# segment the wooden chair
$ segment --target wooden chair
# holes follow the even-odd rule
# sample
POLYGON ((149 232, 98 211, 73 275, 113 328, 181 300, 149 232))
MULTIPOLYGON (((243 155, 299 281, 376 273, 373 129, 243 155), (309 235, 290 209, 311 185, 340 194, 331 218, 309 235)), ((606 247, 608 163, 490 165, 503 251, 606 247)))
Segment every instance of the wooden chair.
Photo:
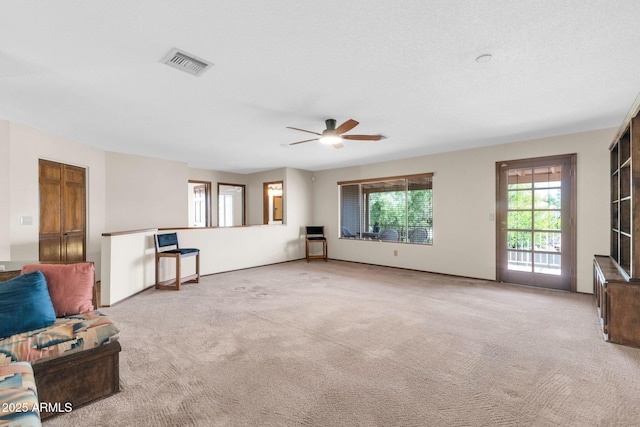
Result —
POLYGON ((328 259, 328 249, 326 237, 324 235, 324 226, 306 226, 306 259, 308 263, 310 259, 324 259, 326 263, 328 259), (310 244, 316 242, 322 243, 323 247, 322 255, 310 255, 309 250, 310 244))
POLYGON ((191 282, 198 283, 200 275, 200 262, 199 257, 200 253, 199 249, 193 248, 180 248, 178 242, 177 233, 168 233, 164 234, 155 234, 155 271, 156 279, 155 288, 167 290, 180 290, 181 283, 191 282), (176 262, 176 278, 167 280, 162 282, 159 281, 159 266, 161 258, 174 258, 176 262), (181 259, 190 256, 196 256, 195 265, 196 272, 192 275, 181 277, 181 259))

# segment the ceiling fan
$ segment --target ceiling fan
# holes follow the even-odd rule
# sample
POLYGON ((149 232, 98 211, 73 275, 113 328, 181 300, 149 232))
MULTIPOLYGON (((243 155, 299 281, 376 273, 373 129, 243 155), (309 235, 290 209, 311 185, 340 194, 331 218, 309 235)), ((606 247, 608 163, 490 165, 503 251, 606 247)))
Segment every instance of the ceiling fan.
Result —
POLYGON ((295 145, 307 142, 318 140, 323 143, 330 144, 337 148, 343 148, 343 140, 377 141, 386 138, 386 136, 380 134, 376 135, 343 135, 352 129, 360 123, 352 119, 348 120, 336 128, 336 119, 328 119, 325 121, 326 125, 326 129, 321 133, 293 127, 287 127, 287 128, 314 134, 319 136, 316 138, 300 141, 289 144, 290 145, 295 145))

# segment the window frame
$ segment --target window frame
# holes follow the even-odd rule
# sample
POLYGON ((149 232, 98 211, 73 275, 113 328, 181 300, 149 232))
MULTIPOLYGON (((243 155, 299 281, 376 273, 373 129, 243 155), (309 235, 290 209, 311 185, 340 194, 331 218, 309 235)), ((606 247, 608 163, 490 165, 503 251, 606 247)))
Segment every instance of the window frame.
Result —
MULTIPOLYGON (((417 174, 364 179, 344 181, 337 182, 338 188, 338 204, 339 222, 338 238, 348 240, 354 240, 385 241, 378 239, 375 232, 364 231, 370 229, 370 195, 374 193, 373 191, 363 192, 363 185, 375 183, 380 183, 404 180, 404 190, 395 190, 398 191, 404 191, 404 206, 405 216, 399 240, 393 243, 429 245, 433 245, 433 180, 434 172, 417 174), (430 225, 427 230, 427 236, 424 242, 413 242, 409 241, 410 230, 409 229, 409 193, 410 181, 424 178, 429 178, 429 184, 431 192, 430 211, 430 225), (343 229, 345 211, 343 205, 345 197, 343 192, 344 186, 353 186, 357 184, 357 213, 359 225, 358 230, 354 236, 344 236, 343 229)), ((353 188, 347 196, 353 199, 355 193, 353 188)), ((416 228, 428 228, 426 227, 413 227, 416 228)))

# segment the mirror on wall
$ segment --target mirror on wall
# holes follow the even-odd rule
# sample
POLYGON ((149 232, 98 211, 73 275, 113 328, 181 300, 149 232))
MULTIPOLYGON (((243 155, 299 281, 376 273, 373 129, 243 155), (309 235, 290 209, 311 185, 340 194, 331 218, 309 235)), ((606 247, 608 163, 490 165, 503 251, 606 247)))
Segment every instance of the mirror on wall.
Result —
POLYGON ((239 184, 232 184, 218 183, 218 227, 224 227, 241 226, 246 224, 245 201, 245 185, 239 184))
POLYGON ((284 216, 283 211, 284 207, 283 200, 283 181, 277 181, 273 182, 267 182, 263 183, 263 224, 284 224, 284 216))

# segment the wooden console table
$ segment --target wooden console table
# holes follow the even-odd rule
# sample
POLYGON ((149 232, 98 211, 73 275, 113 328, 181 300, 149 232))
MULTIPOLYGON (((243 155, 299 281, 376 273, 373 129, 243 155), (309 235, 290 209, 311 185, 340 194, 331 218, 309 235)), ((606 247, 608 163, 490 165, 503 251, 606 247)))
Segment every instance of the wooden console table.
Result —
POLYGON ((620 272, 615 262, 608 256, 594 256, 594 294, 605 341, 636 347, 640 347, 640 281, 628 281, 620 272))
POLYGON ((21 270, 24 265, 33 264, 38 264, 40 261, 0 261, 0 281, 5 281, 15 277, 19 275, 21 270))

